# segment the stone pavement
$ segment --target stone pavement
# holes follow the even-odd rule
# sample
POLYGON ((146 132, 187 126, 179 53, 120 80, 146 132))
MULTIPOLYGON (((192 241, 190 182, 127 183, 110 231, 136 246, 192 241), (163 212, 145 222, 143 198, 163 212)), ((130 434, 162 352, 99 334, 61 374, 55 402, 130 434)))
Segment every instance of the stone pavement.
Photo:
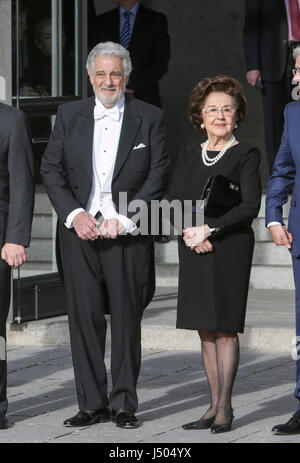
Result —
POLYGON ((68 347, 10 347, 8 353, 9 367, 8 380, 10 429, 0 431, 0 443, 36 443, 40 442, 55 443, 154 443, 159 446, 169 443, 176 443, 177 447, 190 443, 252 443, 256 442, 283 443, 300 442, 300 436, 273 436, 270 430, 274 424, 286 421, 297 405, 293 397, 295 364, 290 355, 273 355, 254 352, 242 351, 240 368, 235 386, 233 402, 235 418, 232 431, 218 436, 211 434, 209 430, 197 431, 182 431, 181 424, 198 418, 206 409, 209 399, 206 381, 199 352, 191 351, 144 350, 142 366, 138 387, 140 405, 138 415, 141 425, 137 430, 120 430, 112 423, 100 424, 84 428, 67 428, 62 425, 63 420, 77 412, 77 408, 70 351, 68 347))
MULTIPOLYGON (((273 436, 270 430, 275 424, 286 421, 298 406, 293 396, 295 373, 295 363, 291 354, 291 342, 294 335, 294 292, 287 290, 250 290, 245 333, 241 336, 241 362, 234 390, 233 404, 235 417, 232 432, 216 436, 211 434, 209 430, 199 431, 185 431, 180 428, 182 424, 199 418, 206 411, 209 401, 208 389, 202 365, 199 338, 195 331, 175 330, 176 308, 176 288, 158 288, 154 300, 145 312, 143 322, 143 358, 138 390, 140 404, 138 414, 141 425, 137 430, 119 430, 113 423, 101 424, 86 428, 65 428, 61 422, 77 412, 77 406, 66 316, 31 322, 8 329, 8 357, 9 429, 0 431, 0 442, 94 443, 119 444, 151 443, 156 445, 195 443, 263 443, 289 443, 300 442, 300 436, 273 436)), ((106 361, 109 369, 109 353, 110 345, 108 336, 106 361)))

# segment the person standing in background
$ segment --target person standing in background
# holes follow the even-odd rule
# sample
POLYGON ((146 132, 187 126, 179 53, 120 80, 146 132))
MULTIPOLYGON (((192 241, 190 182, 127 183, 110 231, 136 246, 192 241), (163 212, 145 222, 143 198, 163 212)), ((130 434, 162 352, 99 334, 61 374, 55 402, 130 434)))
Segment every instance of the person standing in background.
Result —
POLYGON ((93 26, 92 34, 93 46, 97 43, 107 41, 111 41, 119 43, 129 51, 131 57, 133 70, 127 85, 126 92, 134 94, 134 97, 156 106, 161 107, 161 100, 159 92, 159 80, 167 73, 170 56, 170 43, 168 30, 167 17, 161 13, 145 7, 137 0, 112 0, 112 2, 119 5, 119 8, 115 8, 103 14, 96 17, 93 26))
MULTIPOLYGON (((132 94, 136 98, 156 106, 162 107, 159 89, 159 82, 163 76, 167 73, 170 56, 170 42, 168 28, 167 17, 161 13, 145 7, 137 0, 111 0, 120 7, 116 8, 96 17, 92 33, 93 45, 99 42, 111 41, 119 43, 130 52, 133 69, 126 88, 126 92, 132 94)), ((159 224, 159 234, 155 236, 155 240, 161 243, 168 243, 169 237, 163 233, 163 220, 160 213, 159 224)))
MULTIPOLYGON (((246 0, 245 7, 244 40, 244 50, 247 72, 246 77, 249 84, 260 89, 262 93, 264 120, 264 130, 269 169, 271 174, 274 161, 279 148, 284 122, 283 115, 284 107, 290 99, 288 90, 289 86, 287 80, 291 80, 292 76, 288 77, 288 30, 286 9, 284 0, 246 0)), ((296 3, 293 0, 287 0, 288 4, 296 3)))
POLYGON ((0 291, 1 295, 0 310, 0 429, 5 429, 9 426, 6 418, 7 408, 7 371, 6 348, 6 324, 10 303, 11 275, 11 268, 19 268, 26 260, 26 254, 25 247, 29 246, 34 202, 34 165, 31 141, 29 134, 28 124, 23 112, 4 104, 0 103, 0 224, 0 247, 1 251, 0 268, 0 291))
POLYGON ((289 51, 288 60, 287 77, 287 81, 289 97, 289 101, 298 99, 297 94, 292 93, 293 85, 295 85, 298 92, 299 88, 296 81, 292 83, 293 79, 294 57, 294 49, 300 45, 300 0, 285 0, 286 11, 288 23, 288 43, 289 51))

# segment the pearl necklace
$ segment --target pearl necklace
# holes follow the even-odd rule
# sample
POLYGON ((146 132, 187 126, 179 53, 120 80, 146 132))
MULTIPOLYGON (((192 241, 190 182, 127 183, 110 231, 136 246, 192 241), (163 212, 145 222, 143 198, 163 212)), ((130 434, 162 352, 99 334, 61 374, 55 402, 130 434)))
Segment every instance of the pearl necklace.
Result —
POLYGON ((207 149, 209 142, 209 140, 206 141, 203 146, 202 151, 202 157, 203 163, 207 166, 212 166, 218 162, 224 155, 227 150, 232 146, 236 139, 237 138, 233 135, 232 135, 229 141, 224 147, 215 157, 211 158, 210 159, 207 155, 207 149))

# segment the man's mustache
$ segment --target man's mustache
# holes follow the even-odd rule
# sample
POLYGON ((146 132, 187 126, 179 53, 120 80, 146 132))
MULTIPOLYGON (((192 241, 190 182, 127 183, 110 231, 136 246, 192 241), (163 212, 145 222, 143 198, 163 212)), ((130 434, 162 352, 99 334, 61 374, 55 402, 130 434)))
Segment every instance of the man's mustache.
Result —
POLYGON ((117 88, 115 87, 102 87, 101 91, 102 90, 117 90, 117 88))

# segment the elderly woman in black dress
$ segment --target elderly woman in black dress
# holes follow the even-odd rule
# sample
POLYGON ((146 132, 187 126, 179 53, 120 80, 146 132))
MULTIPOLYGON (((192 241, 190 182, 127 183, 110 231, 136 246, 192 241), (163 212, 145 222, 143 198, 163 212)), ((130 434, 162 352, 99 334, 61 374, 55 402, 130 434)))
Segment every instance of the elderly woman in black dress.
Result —
POLYGON ((243 332, 254 243, 254 235, 250 224, 259 212, 261 195, 261 185, 259 173, 260 153, 256 147, 239 142, 232 133, 246 117, 247 103, 239 82, 226 76, 219 76, 211 78, 206 78, 197 84, 191 95, 189 111, 190 119, 196 130, 206 131, 207 139, 202 145, 185 146, 179 155, 169 190, 168 199, 191 200, 199 200, 204 186, 209 177, 220 174, 240 185, 242 202, 218 218, 204 217, 204 225, 185 228, 179 240, 179 279, 177 321, 177 328, 198 330, 201 341, 202 356, 210 390, 210 407, 199 420, 183 425, 184 430, 211 428, 212 433, 230 431, 233 418, 233 413, 231 401, 233 385, 239 364, 239 345, 238 332, 243 332))

